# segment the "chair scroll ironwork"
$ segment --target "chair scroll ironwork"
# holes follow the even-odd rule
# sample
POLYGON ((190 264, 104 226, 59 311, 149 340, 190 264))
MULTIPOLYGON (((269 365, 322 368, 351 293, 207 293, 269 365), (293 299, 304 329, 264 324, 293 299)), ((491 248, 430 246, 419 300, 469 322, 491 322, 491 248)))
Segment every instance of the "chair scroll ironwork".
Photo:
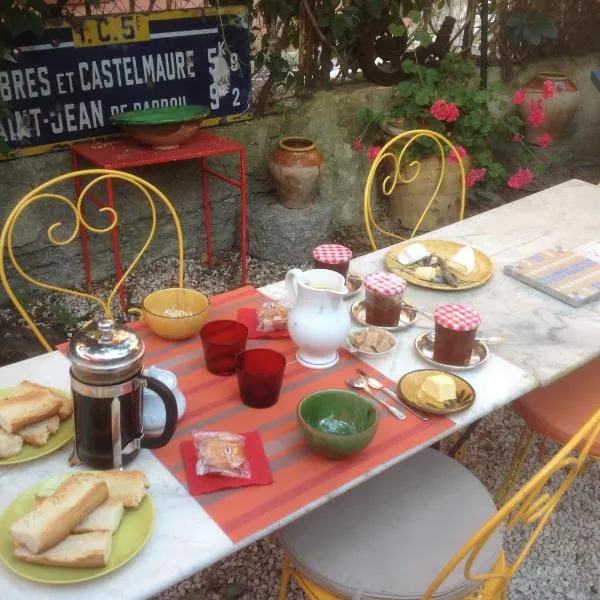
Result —
POLYGON ((179 262, 178 277, 179 287, 183 287, 184 262, 183 235, 179 218, 172 204, 160 190, 145 180, 132 174, 120 171, 100 169, 90 169, 62 175, 42 184, 24 196, 8 215, 0 236, 0 279, 9 298, 43 347, 48 351, 54 350, 41 333, 14 292, 8 278, 5 267, 5 258, 7 254, 16 272, 30 284, 55 292, 64 293, 86 299, 99 305, 107 317, 112 318, 112 306, 114 298, 125 281, 137 265, 154 238, 157 223, 155 197, 159 199, 168 209, 174 221, 178 239, 178 254, 179 262), (112 221, 105 227, 94 227, 85 217, 84 204, 87 194, 99 183, 109 178, 129 183, 138 189, 146 199, 150 207, 151 225, 149 234, 131 263, 105 300, 90 293, 58 286, 41 281, 27 274, 16 257, 13 246, 13 237, 16 223, 26 208, 39 202, 48 200, 57 202, 69 208, 74 219, 74 224, 71 234, 63 239, 57 239, 56 232, 63 224, 57 221, 47 228, 48 240, 55 246, 65 246, 77 239, 82 227, 91 233, 102 234, 112 232, 119 222, 118 212, 110 207, 99 208, 99 212, 107 214, 112 221), (51 191, 52 187, 69 180, 89 176, 94 178, 82 188, 75 201, 70 200, 67 196, 51 191))
POLYGON ((425 218, 437 199, 447 174, 447 158, 453 156, 459 169, 461 187, 459 201, 459 220, 463 220, 466 203, 467 192, 465 168, 460 154, 456 147, 446 137, 432 130, 418 129, 401 133, 390 140, 384 145, 375 159, 369 172, 364 192, 364 222, 371 245, 375 251, 377 247, 373 229, 383 235, 402 241, 408 238, 386 230, 379 226, 375 219, 372 208, 372 199, 373 189, 378 180, 378 169, 385 164, 391 173, 384 176, 381 182, 381 191, 384 197, 390 198, 399 185, 408 184, 417 180, 421 173, 422 167, 420 160, 411 160, 407 157, 413 145, 421 140, 428 139, 433 141, 440 161, 439 175, 432 194, 411 233, 410 238, 414 237, 421 227, 425 218), (398 153, 394 152, 395 146, 402 146, 398 153))

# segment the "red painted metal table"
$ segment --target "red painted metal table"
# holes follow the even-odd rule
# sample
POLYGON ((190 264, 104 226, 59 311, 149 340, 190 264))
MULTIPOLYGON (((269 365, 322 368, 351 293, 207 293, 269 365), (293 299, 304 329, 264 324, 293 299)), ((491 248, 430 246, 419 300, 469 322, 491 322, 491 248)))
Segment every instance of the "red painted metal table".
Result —
MULTIPOLYGON (((142 166, 170 163, 176 161, 200 159, 203 204, 204 208, 208 264, 212 267, 213 259, 210 214, 210 200, 208 178, 212 176, 239 189, 241 194, 241 223, 240 240, 242 285, 246 285, 247 273, 246 215, 246 163, 245 146, 237 142, 207 132, 201 131, 179 148, 158 151, 128 138, 105 142, 79 144, 72 147, 73 170, 80 171, 79 160, 83 159, 103 169, 124 170, 142 166), (207 166, 208 158, 227 154, 238 154, 240 163, 240 179, 235 180, 207 166)), ((81 228, 81 239, 86 281, 89 288, 91 281, 91 271, 87 232, 81 228)), ((111 231, 117 281, 121 278, 123 271, 121 265, 117 227, 111 231)), ((107 203, 94 196, 89 197, 99 206, 108 206, 114 209, 114 195, 112 181, 109 177, 106 181, 107 203)), ((126 309, 125 293, 122 286, 120 292, 120 302, 122 310, 126 309)), ((75 178, 75 186, 78 194, 82 191, 81 179, 75 178)))

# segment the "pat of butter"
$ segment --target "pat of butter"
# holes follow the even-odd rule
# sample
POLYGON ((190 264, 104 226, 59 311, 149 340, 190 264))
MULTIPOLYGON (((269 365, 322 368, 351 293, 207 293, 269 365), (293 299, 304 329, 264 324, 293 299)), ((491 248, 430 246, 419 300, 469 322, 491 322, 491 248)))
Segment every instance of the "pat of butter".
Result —
POLYGON ((427 376, 420 389, 425 393, 431 396, 441 403, 456 398, 456 386, 454 381, 450 376, 443 374, 427 376))
POLYGON ((448 263, 448 266, 452 269, 464 275, 467 275, 473 273, 475 269, 475 255, 473 249, 467 246, 462 248, 452 257, 448 263))
POLYGON ((398 253, 398 259, 401 264, 405 265, 409 265, 414 263, 424 258, 430 254, 423 245, 418 243, 416 243, 408 246, 398 253))
POLYGON ((433 281, 437 276, 437 269, 434 267, 417 267, 415 270, 415 275, 420 279, 427 281, 433 281))

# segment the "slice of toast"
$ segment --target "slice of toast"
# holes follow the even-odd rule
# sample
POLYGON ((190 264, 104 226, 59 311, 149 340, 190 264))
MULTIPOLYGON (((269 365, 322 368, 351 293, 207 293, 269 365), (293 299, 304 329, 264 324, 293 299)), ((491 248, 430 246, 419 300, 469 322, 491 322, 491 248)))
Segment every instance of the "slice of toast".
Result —
POLYGON ((61 483, 57 490, 40 505, 10 525, 9 532, 15 543, 24 546, 32 553, 37 554, 51 548, 66 538, 81 521, 108 498, 108 487, 105 482, 97 477, 80 474, 70 477, 61 483))
POLYGON ((61 402, 61 407, 59 411, 59 417, 62 422, 71 416, 73 412, 73 402, 71 397, 67 395, 59 395, 46 387, 24 379, 12 393, 16 395, 26 394, 32 392, 36 392, 41 393, 46 392, 61 402))
POLYGON ((0 459, 9 458, 20 454, 23 444, 23 439, 18 435, 8 433, 1 429, 0 430, 0 459))
MULTIPOLYGON (((76 534, 100 531, 107 531, 113 534, 117 531, 124 513, 124 506, 122 502, 108 499, 87 516, 73 529, 72 533, 76 534)), ((37 495, 34 500, 34 508, 37 508, 49 496, 37 495)))
POLYGON ((95 532, 76 535, 70 535, 55 546, 36 555, 23 546, 16 546, 13 551, 14 558, 33 563, 45 565, 72 567, 104 567, 108 564, 112 543, 112 536, 110 532, 95 532))
MULTIPOLYGON (((144 473, 140 471, 128 470, 123 471, 117 469, 94 473, 89 473, 88 476, 101 478, 107 483, 109 490, 109 499, 122 502, 126 508, 138 508, 148 491, 150 484, 144 473)), ((39 498, 51 496, 51 492, 36 495, 39 498)))
POLYGON ((0 427, 9 433, 17 433, 26 426, 46 419, 54 415, 58 415, 63 404, 62 400, 41 386, 37 389, 24 389, 21 383, 11 394, 0 402, 0 427))
POLYGON ((53 416, 40 422, 26 426, 19 431, 19 436, 22 436, 24 442, 36 447, 42 447, 46 445, 51 435, 58 431, 60 424, 60 420, 58 415, 53 416))

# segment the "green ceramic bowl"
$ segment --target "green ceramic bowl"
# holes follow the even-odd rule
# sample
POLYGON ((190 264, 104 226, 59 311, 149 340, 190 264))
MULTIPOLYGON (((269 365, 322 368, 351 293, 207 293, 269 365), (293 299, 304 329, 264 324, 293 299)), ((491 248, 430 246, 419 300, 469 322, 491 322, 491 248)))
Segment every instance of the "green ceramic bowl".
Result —
POLYGON ((311 394, 303 398, 297 408, 297 421, 306 443, 311 450, 320 456, 331 459, 342 459, 349 458, 363 449, 373 440, 379 421, 378 409, 367 399, 352 391, 340 390, 323 390, 311 394))

